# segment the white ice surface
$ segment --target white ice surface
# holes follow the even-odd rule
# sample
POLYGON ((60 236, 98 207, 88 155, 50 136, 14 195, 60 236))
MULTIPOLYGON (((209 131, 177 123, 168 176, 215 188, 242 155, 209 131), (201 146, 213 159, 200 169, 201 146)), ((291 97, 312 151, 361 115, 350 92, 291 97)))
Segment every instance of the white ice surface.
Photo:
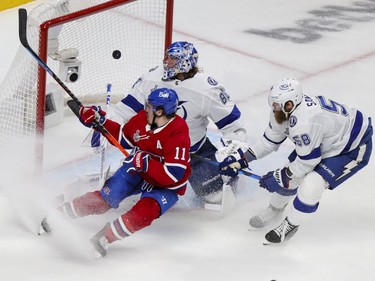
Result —
MULTIPOLYGON (((39 237, 35 234, 40 220, 51 208, 54 197, 64 192, 74 195, 86 191, 80 185, 67 190, 66 185, 74 182, 82 175, 99 169, 99 155, 93 156, 90 149, 81 147, 81 142, 88 132, 73 116, 68 116, 62 125, 50 129, 46 132, 45 165, 46 176, 42 178, 33 176, 31 152, 22 150, 22 143, 16 144, 0 156, 0 281, 63 280, 99 281, 136 280, 170 281, 239 280, 315 281, 320 280, 350 281, 354 280, 371 281, 375 279, 375 203, 374 160, 354 177, 334 191, 327 191, 324 195, 317 213, 298 232, 294 238, 283 246, 262 246, 263 237, 268 230, 249 230, 248 219, 267 205, 269 194, 257 186, 257 182, 251 178, 241 177, 236 209, 226 217, 220 217, 217 212, 197 209, 191 191, 169 212, 151 226, 112 246, 107 257, 101 260, 93 260, 88 239, 108 221, 112 220, 131 206, 136 198, 130 198, 115 211, 99 216, 70 221, 59 220, 52 237, 39 237)), ((267 90, 275 80, 285 76, 294 76, 300 80, 306 93, 323 94, 356 107, 370 115, 374 115, 375 21, 375 12, 370 10, 367 14, 350 13, 357 21, 342 20, 336 24, 349 24, 351 28, 338 32, 320 31, 321 39, 310 43, 300 44, 253 35, 243 32, 250 28, 266 30, 295 26, 298 20, 312 18, 310 11, 320 9, 328 5, 352 7, 354 2, 346 0, 285 1, 271 0, 266 1, 242 0, 225 1, 205 0, 175 1, 174 39, 194 42, 200 55, 199 65, 208 73, 224 84, 244 115, 250 143, 254 143, 262 134, 268 119, 267 90), (366 16, 373 19, 361 22, 358 18, 366 16)), ((17 8, 0 12, 0 81, 4 77, 18 46, 17 8)), ((252 165, 255 172, 261 174, 283 165, 292 146, 288 142, 279 152, 252 165)), ((117 151, 110 149, 107 158, 113 160, 119 158, 117 151)), ((23 6, 30 9, 40 1, 23 6)), ((356 2, 369 4, 374 2, 361 0, 356 2)))

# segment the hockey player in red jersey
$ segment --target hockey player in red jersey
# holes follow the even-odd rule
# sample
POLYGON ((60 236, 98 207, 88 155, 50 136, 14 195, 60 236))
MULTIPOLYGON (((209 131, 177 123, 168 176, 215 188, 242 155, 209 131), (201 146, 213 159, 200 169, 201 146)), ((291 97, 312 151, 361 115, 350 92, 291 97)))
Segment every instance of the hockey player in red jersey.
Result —
MULTIPOLYGON (((80 108, 80 119, 85 126, 92 127, 94 120, 98 120, 121 144, 126 149, 133 149, 131 155, 125 159, 122 166, 105 183, 101 190, 88 193, 63 204, 61 208, 64 213, 72 218, 81 217, 93 214, 102 214, 113 208, 118 208, 121 201, 132 195, 141 194, 140 200, 129 210, 112 222, 105 225, 91 240, 99 256, 105 256, 109 244, 122 239, 149 225, 162 215, 178 201, 178 195, 184 195, 188 178, 191 173, 189 150, 190 146, 189 131, 186 123, 182 118, 175 114, 178 106, 178 97, 175 91, 165 88, 160 88, 151 92, 146 103, 145 108, 132 118, 123 126, 111 120, 105 118, 106 113, 96 106, 80 108)), ((46 232, 50 231, 45 219, 41 226, 46 232)))
MULTIPOLYGON (((234 207, 235 199, 235 190, 239 178, 228 180, 228 178, 220 176, 220 170, 217 166, 201 159, 205 158, 215 161, 221 161, 232 153, 235 144, 235 149, 247 146, 247 134, 240 111, 223 85, 198 67, 198 51, 192 43, 181 41, 173 42, 167 49, 165 57, 162 64, 146 71, 134 84, 122 100, 112 107, 113 120, 120 120, 124 123, 138 112, 144 108, 144 102, 151 90, 156 87, 173 89, 178 92, 181 105, 177 113, 186 120, 189 129, 191 144, 191 164, 193 172, 189 180, 190 186, 200 199, 209 206, 213 204, 220 205, 224 214, 234 207), (222 144, 218 143, 219 148, 212 144, 207 135, 208 125, 211 121, 216 126, 222 135, 222 144), (230 149, 226 146, 231 143, 230 149)), ((94 137, 91 144, 100 145, 94 137)))

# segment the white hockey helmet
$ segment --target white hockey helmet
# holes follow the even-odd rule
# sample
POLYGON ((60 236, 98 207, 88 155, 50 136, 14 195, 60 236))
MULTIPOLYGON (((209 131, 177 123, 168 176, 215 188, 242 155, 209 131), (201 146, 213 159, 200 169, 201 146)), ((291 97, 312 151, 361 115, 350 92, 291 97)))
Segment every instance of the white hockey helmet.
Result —
POLYGON ((287 77, 280 80, 272 86, 269 93, 268 102, 271 107, 275 110, 275 106, 280 108, 284 113, 291 113, 302 101, 303 95, 302 88, 299 82, 295 78, 287 77), (285 104, 289 101, 293 101, 293 109, 288 112, 285 111, 285 104))

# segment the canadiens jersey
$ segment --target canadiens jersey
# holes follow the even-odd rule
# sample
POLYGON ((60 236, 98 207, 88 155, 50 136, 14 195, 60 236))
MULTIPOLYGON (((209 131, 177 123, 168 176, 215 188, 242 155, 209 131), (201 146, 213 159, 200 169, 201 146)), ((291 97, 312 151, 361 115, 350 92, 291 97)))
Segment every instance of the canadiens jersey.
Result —
POLYGON ((155 186, 176 190, 180 195, 185 192, 187 180, 191 173, 189 148, 190 144, 189 134, 187 124, 181 117, 177 116, 171 119, 166 125, 152 130, 147 123, 147 112, 143 110, 131 118, 124 126, 120 126, 118 123, 108 119, 103 125, 114 137, 118 139, 121 145, 126 149, 137 147, 140 150, 145 151, 152 155, 148 163, 148 170, 144 173, 140 171, 140 174, 146 181, 155 186))
POLYGON ((194 78, 188 79, 182 81, 178 80, 164 81, 160 79, 163 77, 163 67, 161 66, 150 70, 137 80, 133 86, 130 93, 120 102, 115 106, 114 111, 115 116, 121 117, 121 122, 125 122, 131 118, 135 113, 143 109, 145 101, 152 90, 164 87, 172 89, 176 91, 179 97, 180 105, 177 114, 187 121, 190 133, 191 147, 191 152, 197 151, 203 143, 206 137, 208 123, 212 120, 218 128, 223 134, 224 138, 235 139, 246 142, 246 132, 243 125, 240 111, 232 101, 222 85, 212 78, 202 73, 197 73, 194 78))
POLYGON ((270 122, 261 140, 253 149, 257 157, 260 158, 277 149, 284 140, 288 137, 295 145, 295 150, 298 156, 294 161, 290 163, 289 168, 294 175, 301 177, 314 169, 316 165, 320 163, 321 159, 327 158, 351 151, 358 146, 369 124, 368 118, 359 111, 355 109, 329 99, 323 96, 310 97, 305 95, 302 102, 297 107, 290 116, 288 121, 278 124, 275 120, 273 111, 270 112, 270 122))

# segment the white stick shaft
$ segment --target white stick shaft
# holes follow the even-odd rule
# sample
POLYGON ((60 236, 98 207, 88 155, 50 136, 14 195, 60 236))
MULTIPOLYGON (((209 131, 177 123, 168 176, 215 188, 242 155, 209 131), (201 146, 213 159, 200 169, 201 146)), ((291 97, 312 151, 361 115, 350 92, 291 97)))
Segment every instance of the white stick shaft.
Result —
MULTIPOLYGON (((100 176, 100 181, 102 181, 104 176, 105 155, 105 151, 107 144, 107 142, 105 138, 103 138, 103 142, 102 146, 101 157, 100 176)), ((112 86, 111 84, 107 84, 107 89, 106 104, 106 108, 108 114, 108 112, 110 103, 112 86)))

